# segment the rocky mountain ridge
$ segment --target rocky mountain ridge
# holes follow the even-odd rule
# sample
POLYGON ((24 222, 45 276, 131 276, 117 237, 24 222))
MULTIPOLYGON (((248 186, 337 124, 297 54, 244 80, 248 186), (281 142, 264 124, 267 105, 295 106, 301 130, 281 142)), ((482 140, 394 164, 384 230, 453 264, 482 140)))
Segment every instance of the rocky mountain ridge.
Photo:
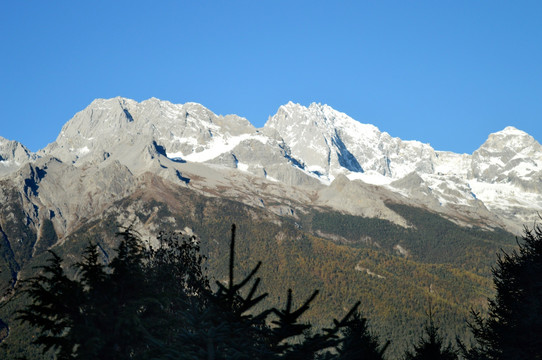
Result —
MULTIPOLYGON (((362 205, 365 199, 348 199, 348 206, 341 200, 349 195, 337 193, 335 201, 326 187, 344 176, 355 183, 356 188, 371 188, 371 198, 399 197, 405 202, 425 207, 453 218, 465 213, 476 219, 485 219, 488 225, 517 230, 517 225, 532 221, 542 208, 542 146, 528 134, 512 127, 490 135, 487 141, 471 155, 437 151, 427 144, 394 138, 372 125, 363 124, 328 106, 314 103, 307 107, 291 102, 280 107, 262 129, 256 129, 248 120, 235 115, 218 116, 200 104, 192 103, 178 105, 152 98, 141 103, 120 97, 111 99, 97 99, 66 123, 55 142, 34 154, 16 142, 0 141, 0 175, 6 176, 20 170, 21 163, 53 158, 79 169, 95 166, 104 167, 114 161, 136 176, 149 171, 174 181, 180 180, 186 184, 192 175, 202 171, 203 184, 190 183, 196 189, 229 177, 232 170, 249 182, 255 177, 287 187, 299 187, 308 194, 312 192, 325 194, 323 203, 339 210, 366 216, 382 216, 383 208, 362 205)), ((308 207, 319 202, 301 201, 308 207)), ((245 199, 250 203, 259 203, 259 199, 245 199)), ((395 216, 388 214, 387 218, 400 222, 395 216)))

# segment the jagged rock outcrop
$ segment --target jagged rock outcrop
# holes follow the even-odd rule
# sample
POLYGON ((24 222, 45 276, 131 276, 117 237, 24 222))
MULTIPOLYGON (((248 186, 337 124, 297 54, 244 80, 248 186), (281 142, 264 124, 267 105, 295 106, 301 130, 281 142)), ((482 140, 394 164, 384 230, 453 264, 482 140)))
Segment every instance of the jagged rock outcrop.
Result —
POLYGON ((8 140, 0 136, 0 177, 8 174, 16 170, 23 164, 36 158, 36 156, 32 153, 25 147, 17 141, 8 140))

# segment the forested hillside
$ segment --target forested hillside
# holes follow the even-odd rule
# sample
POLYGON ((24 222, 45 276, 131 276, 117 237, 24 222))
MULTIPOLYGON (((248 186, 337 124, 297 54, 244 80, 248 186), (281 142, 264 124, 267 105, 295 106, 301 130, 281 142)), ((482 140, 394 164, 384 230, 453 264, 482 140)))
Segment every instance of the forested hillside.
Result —
MULTIPOLYGON (((198 196, 194 192, 181 190, 172 195, 167 203, 138 194, 117 203, 99 219, 88 222, 53 249, 65 260, 67 273, 75 271, 67 265, 77 262, 89 241, 96 242, 105 258, 112 258, 119 240, 113 235, 123 226, 132 225, 148 232, 142 239, 153 242, 159 230, 190 229, 200 239, 202 252, 207 258, 205 268, 210 278, 223 282, 227 277, 230 224, 237 223, 238 232, 236 268, 240 276, 248 273, 259 260, 263 263, 258 275, 262 278, 261 291, 271 294, 253 310, 276 306, 285 300, 285 288, 295 289, 295 302, 308 298, 316 288, 321 291, 303 318, 318 328, 329 326, 333 318, 341 317, 359 300, 361 313, 369 319, 369 328, 383 338, 392 340, 387 356, 398 356, 421 333, 430 302, 445 339, 451 340, 458 336, 469 341, 471 337, 465 323, 471 307, 484 311, 487 297, 492 295, 490 267, 495 262, 497 249, 515 246, 514 236, 501 231, 463 228, 441 217, 422 210, 388 204, 391 208, 406 218, 411 225, 408 229, 383 221, 324 211, 305 214, 299 222, 271 215, 259 209, 228 200, 198 196), (131 209, 136 217, 126 218, 122 209, 131 209), (338 234, 332 239, 326 237, 328 233, 338 234), (405 251, 398 251, 397 244, 405 251)), ((21 351, 26 348, 28 328, 21 328, 13 318, 13 313, 24 301, 19 297, 3 306, 1 318, 10 325, 10 336, 4 343, 19 346, 21 351)), ((33 258, 33 265, 42 264, 48 254, 42 252, 33 258)), ((20 276, 27 277, 34 273, 30 266, 20 276)))

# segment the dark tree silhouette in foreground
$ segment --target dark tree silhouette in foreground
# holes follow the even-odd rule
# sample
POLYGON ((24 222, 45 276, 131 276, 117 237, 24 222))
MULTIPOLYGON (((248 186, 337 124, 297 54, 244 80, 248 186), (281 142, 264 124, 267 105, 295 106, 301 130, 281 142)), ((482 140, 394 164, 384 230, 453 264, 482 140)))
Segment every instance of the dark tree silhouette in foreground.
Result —
POLYGON ((384 359, 383 355, 390 343, 389 340, 382 345, 380 343, 378 337, 370 333, 367 324, 367 319, 361 316, 360 312, 355 312, 352 317, 341 331, 343 336, 341 343, 338 347, 338 359, 343 360, 357 360, 361 359, 366 360, 380 360, 384 359))
POLYGON ((297 309, 292 307, 293 292, 289 290, 284 309, 270 308, 257 313, 256 308, 268 294, 258 294, 260 279, 255 277, 261 264, 257 264, 251 272, 238 283, 235 278, 235 224, 232 229, 228 280, 226 284, 216 282, 216 291, 211 288, 202 268, 204 259, 195 238, 187 238, 175 233, 159 233, 160 246, 156 249, 144 247, 137 234, 130 229, 120 233, 121 240, 116 255, 109 264, 104 264, 95 245, 90 243, 83 255, 83 260, 75 265, 77 272, 76 280, 70 279, 63 270, 61 258, 52 251, 50 261, 41 269, 42 273, 26 281, 25 292, 33 303, 19 312, 19 319, 39 329, 41 334, 33 343, 42 347, 43 354, 52 349, 58 359, 251 359, 351 359, 363 349, 364 353, 383 354, 387 344, 378 350, 378 340, 366 333, 365 320, 357 313, 358 303, 340 321, 335 320, 330 328, 314 333, 311 325, 300 323, 300 319, 317 295, 317 290, 297 309))
POLYGON ((50 348, 58 350, 58 359, 66 359, 71 357, 75 338, 72 333, 66 330, 74 327, 79 317, 79 303, 82 296, 82 288, 74 281, 68 279, 61 266, 62 259, 51 251, 52 256, 48 261, 47 265, 43 266, 43 273, 28 280, 26 291, 33 302, 20 312, 19 318, 27 322, 41 330, 40 334, 33 342, 44 346, 44 355, 50 348))
POLYGON ((539 224, 532 229, 525 228, 522 242, 518 243, 519 249, 510 253, 502 252, 498 257, 497 265, 493 270, 493 279, 496 290, 495 298, 489 300, 488 317, 484 318, 478 313, 473 311, 473 321, 469 324, 477 344, 471 349, 467 349, 462 345, 463 355, 468 359, 542 359, 542 228, 539 224))
POLYGON ((453 349, 451 344, 445 345, 442 337, 439 332, 439 327, 434 323, 431 305, 427 314, 428 318, 427 322, 424 328, 424 334, 419 338, 418 342, 414 347, 413 351, 407 351, 405 355, 405 360, 432 360, 436 359, 445 360, 458 360, 457 351, 453 349))
POLYGON ((106 266, 100 260, 96 245, 90 244, 84 252, 82 261, 74 265, 78 273, 77 280, 70 279, 63 270, 61 257, 50 251, 52 257, 46 265, 41 267, 42 273, 26 281, 25 292, 31 300, 31 304, 19 312, 19 319, 39 329, 42 334, 33 342, 43 346, 43 354, 50 349, 56 350, 58 359, 70 359, 74 357, 84 359, 127 359, 146 350, 145 340, 148 336, 147 326, 156 304, 152 289, 145 281, 144 250, 141 243, 131 231, 127 230, 119 234, 122 238, 115 258, 106 266))

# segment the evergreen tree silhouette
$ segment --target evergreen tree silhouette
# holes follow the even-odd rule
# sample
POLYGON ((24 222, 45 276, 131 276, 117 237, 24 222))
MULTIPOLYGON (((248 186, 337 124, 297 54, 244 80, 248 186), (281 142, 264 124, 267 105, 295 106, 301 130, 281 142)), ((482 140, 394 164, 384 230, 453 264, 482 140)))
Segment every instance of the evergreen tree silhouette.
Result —
POLYGON ((525 228, 522 244, 518 242, 519 250, 508 253, 503 251, 499 254, 496 266, 493 270, 493 279, 496 290, 495 298, 489 300, 488 313, 487 318, 483 318, 481 314, 473 311, 473 320, 469 325, 477 343, 473 348, 468 350, 462 345, 463 355, 468 359, 542 359, 542 228, 539 224, 532 229, 525 228))
POLYGON ((261 266, 260 261, 247 276, 237 283, 234 276, 235 260, 236 227, 233 223, 231 230, 228 277, 226 286, 217 280, 216 284, 218 289, 210 295, 208 303, 201 312, 197 313, 193 323, 198 326, 192 340, 192 344, 199 344, 198 352, 204 354, 204 358, 209 360, 220 359, 250 359, 259 358, 263 359, 270 358, 272 354, 261 340, 265 331, 265 320, 270 310, 254 315, 251 310, 266 297, 267 293, 255 296, 260 283, 260 278, 254 279, 246 296, 242 296, 242 291, 251 282, 261 266))
POLYGON ((299 323, 299 319, 309 308, 310 303, 315 299, 319 292, 316 289, 311 296, 297 309, 292 311, 292 304, 293 300, 292 295, 292 289, 287 289, 287 298, 285 308, 281 310, 276 308, 272 309, 273 314, 278 318, 272 321, 273 326, 270 328, 269 337, 269 342, 271 349, 275 354, 282 355, 292 352, 292 345, 285 340, 302 335, 311 328, 311 324, 305 324, 299 323))
POLYGON ((69 279, 62 268, 62 259, 55 253, 50 250, 51 257, 46 265, 41 268, 42 273, 27 280, 25 292, 31 300, 31 304, 19 312, 18 319, 40 329, 41 334, 33 343, 43 346, 44 355, 49 349, 55 350, 57 359, 122 359, 137 358, 140 353, 148 348, 144 340, 148 332, 145 328, 145 317, 151 301, 149 288, 144 280, 144 274, 142 270, 143 254, 141 245, 132 231, 129 229, 118 234, 122 237, 117 255, 108 267, 100 263, 95 243, 89 244, 83 254, 83 260, 73 266, 79 272, 76 280, 69 279))
POLYGON ((343 338, 340 345, 337 350, 338 354, 337 360, 357 360, 361 359, 368 360, 380 360, 384 359, 383 355, 391 342, 388 341, 381 345, 377 337, 369 332, 367 324, 367 319, 361 316, 360 312, 355 312, 342 331, 343 338))
POLYGON ((423 333, 414 347, 413 351, 407 351, 404 358, 406 360, 432 360, 436 359, 445 360, 454 360, 458 359, 457 351, 453 349, 451 344, 445 345, 443 340, 439 332, 439 327, 434 323, 432 309, 430 304, 428 314, 428 320, 424 328, 424 335, 423 333))
POLYGON ((70 359, 74 351, 74 337, 70 331, 79 319, 78 312, 80 301, 82 297, 82 289, 79 283, 68 278, 61 265, 62 260, 56 253, 49 251, 51 256, 46 265, 38 268, 43 272, 24 282, 25 288, 24 292, 31 299, 31 304, 19 312, 18 319, 40 329, 40 334, 32 343, 42 347, 44 354, 51 349, 57 352, 57 359, 70 359))
POLYGON ((359 302, 340 320, 334 320, 332 326, 315 332, 310 323, 302 323, 301 318, 317 295, 317 290, 297 308, 293 306, 293 291, 288 289, 285 307, 265 309, 261 304, 267 293, 258 294, 260 279, 255 277, 261 266, 261 261, 239 282, 235 277, 235 258, 236 226, 232 225, 227 283, 216 282, 216 290, 212 290, 202 268, 204 257, 200 254, 199 244, 193 237, 187 239, 179 233, 159 233, 160 246, 156 249, 144 246, 138 235, 130 227, 118 234, 121 239, 116 254, 108 264, 103 261, 95 244, 89 244, 83 253, 82 260, 74 265, 76 272, 75 279, 69 279, 62 267, 62 260, 54 251, 41 273, 25 281, 25 291, 32 303, 19 312, 18 318, 40 330, 40 336, 33 342, 42 347, 42 353, 53 350, 57 359, 200 359, 213 360, 240 359, 263 360, 352 359, 357 358, 380 359, 388 344, 378 348, 378 340, 367 332, 366 321, 358 313, 359 302))

